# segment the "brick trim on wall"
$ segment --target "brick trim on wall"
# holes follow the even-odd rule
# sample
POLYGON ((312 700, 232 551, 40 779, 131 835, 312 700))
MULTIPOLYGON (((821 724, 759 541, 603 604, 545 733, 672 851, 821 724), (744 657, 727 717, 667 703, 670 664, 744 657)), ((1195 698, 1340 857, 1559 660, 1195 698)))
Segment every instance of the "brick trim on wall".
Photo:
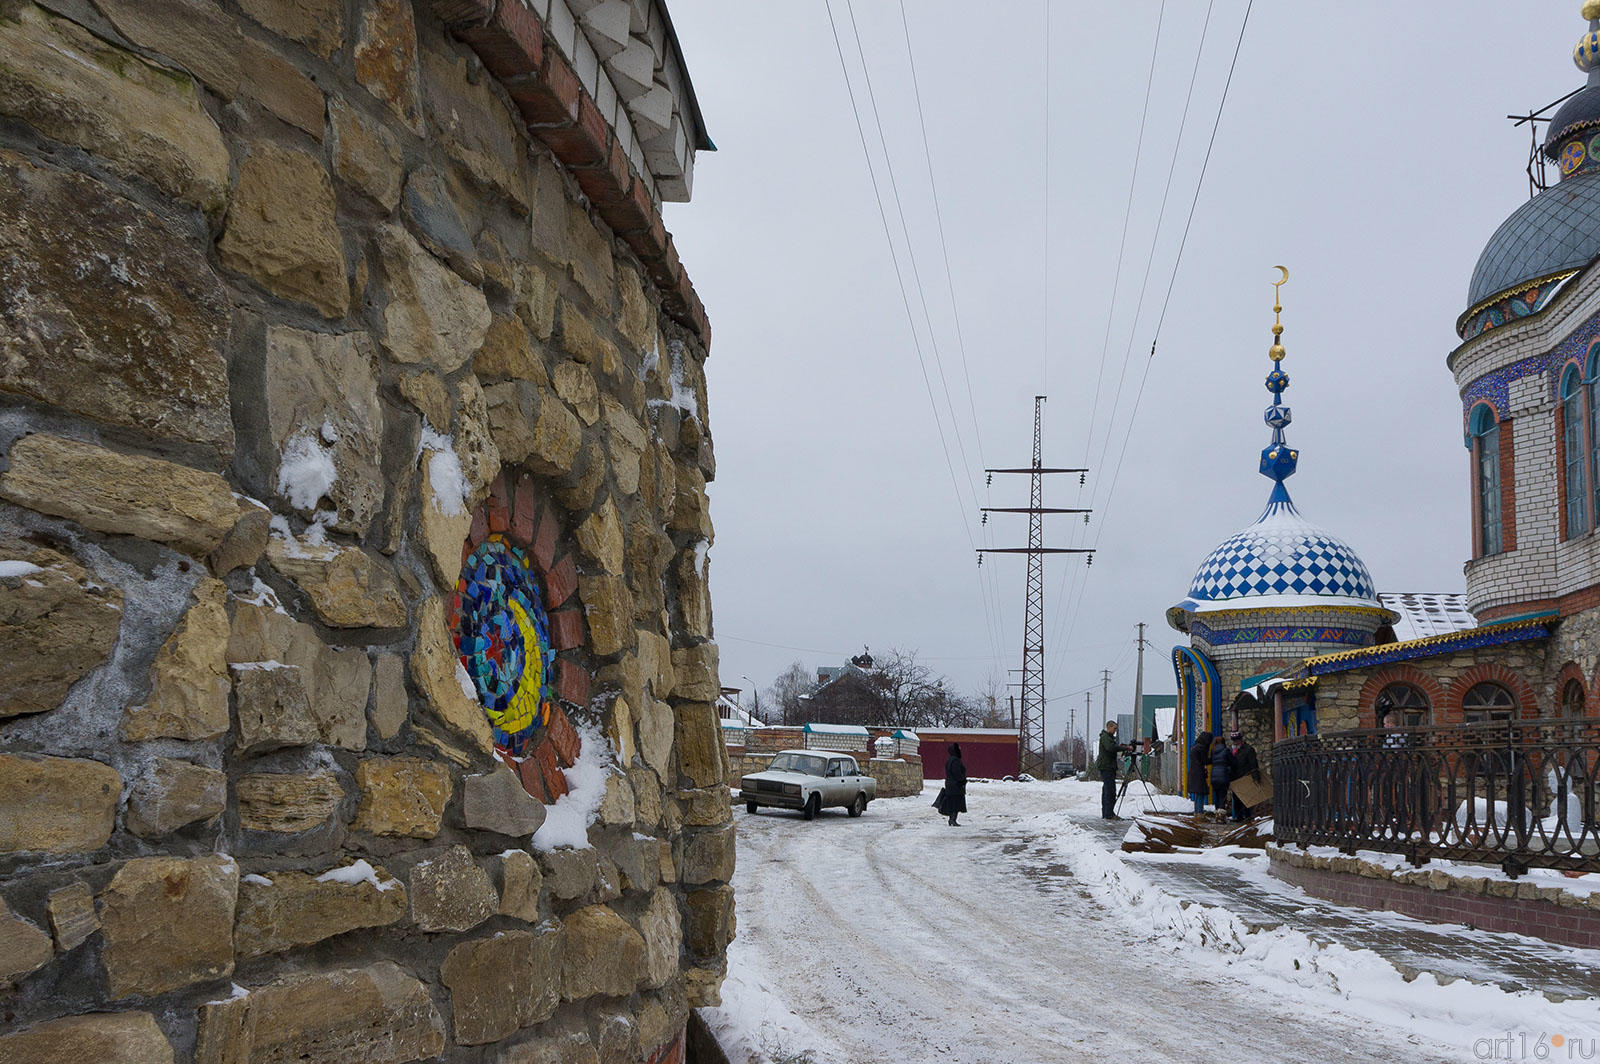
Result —
POLYGON ((1404 683, 1419 689, 1428 698, 1431 719, 1438 720, 1442 718, 1447 700, 1446 690, 1432 676, 1409 664, 1384 666, 1367 679, 1358 696, 1358 727, 1369 728, 1378 726, 1374 701, 1385 687, 1394 683, 1404 683))
POLYGON ((1554 407, 1554 429, 1556 453, 1556 463, 1558 535, 1558 542, 1565 542, 1569 537, 1567 478, 1566 472, 1565 421, 1564 405, 1560 400, 1558 383, 1558 397, 1554 407))
POLYGON ((1519 715, 1525 719, 1535 719, 1539 716, 1537 699, 1534 688, 1516 672, 1496 662, 1484 662, 1473 666, 1462 673, 1447 689, 1443 705, 1441 724, 1458 724, 1463 722, 1463 697, 1472 687, 1481 682, 1494 682, 1507 688, 1518 703, 1519 715))
POLYGON ((1600 606, 1600 583, 1563 596, 1506 603, 1485 609, 1477 614, 1480 624, 1488 624, 1497 620, 1539 612, 1554 611, 1565 617, 1600 606))
POLYGON ((694 332, 708 351, 711 337, 707 314, 678 258, 678 254, 643 177, 636 173, 604 116, 568 61, 555 47, 547 47, 542 20, 518 0, 431 0, 431 7, 454 37, 468 45, 507 91, 531 135, 546 145, 572 174, 602 220, 633 250, 662 294, 665 313, 694 332))
POLYGON ((1600 912, 1537 899, 1464 894, 1453 889, 1438 890, 1343 872, 1294 866, 1282 860, 1272 860, 1268 869, 1275 878, 1299 887, 1314 896, 1338 904, 1394 912, 1438 923, 1467 924, 1478 930, 1525 935, 1577 948, 1600 948, 1600 912))

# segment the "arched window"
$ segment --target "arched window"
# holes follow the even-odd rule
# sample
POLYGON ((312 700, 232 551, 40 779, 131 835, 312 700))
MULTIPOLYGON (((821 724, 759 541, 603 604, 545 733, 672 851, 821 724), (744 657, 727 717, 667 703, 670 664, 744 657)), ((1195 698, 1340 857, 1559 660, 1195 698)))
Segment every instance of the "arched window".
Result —
POLYGON ((1582 683, 1575 679, 1569 679, 1562 689, 1560 705, 1560 715, 1564 717, 1581 717, 1584 713, 1586 700, 1585 693, 1582 683))
POLYGON ((1570 539, 1586 534, 1590 529, 1590 493, 1588 487, 1588 471, 1592 463, 1592 457, 1585 447, 1585 419, 1583 378, 1576 365, 1571 365, 1563 375, 1560 392, 1563 416, 1564 470, 1566 501, 1567 534, 1570 539))
POLYGON ((1503 552, 1499 448, 1499 423, 1492 409, 1487 404, 1480 404, 1473 409, 1470 421, 1470 429, 1477 489, 1478 526, 1482 557, 1503 552))
POLYGON ((1587 469, 1589 481, 1591 528, 1600 522, 1600 348, 1590 354, 1587 373, 1584 380, 1589 415, 1588 434, 1588 456, 1587 469))
POLYGON ((1399 712, 1401 724, 1409 727, 1429 724, 1430 708, 1427 697, 1415 686, 1405 683, 1391 683, 1380 691, 1374 703, 1377 724, 1382 725, 1384 718, 1391 711, 1399 712))
POLYGON ((1476 723, 1511 719, 1516 709, 1515 699, 1505 687, 1493 682, 1484 682, 1475 685, 1467 691, 1462 702, 1464 723, 1476 723))

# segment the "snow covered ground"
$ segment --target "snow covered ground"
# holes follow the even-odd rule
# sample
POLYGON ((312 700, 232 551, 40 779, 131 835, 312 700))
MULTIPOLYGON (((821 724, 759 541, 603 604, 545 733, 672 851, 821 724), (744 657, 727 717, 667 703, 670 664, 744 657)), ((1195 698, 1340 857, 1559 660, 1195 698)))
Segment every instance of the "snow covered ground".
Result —
POLYGON ((972 784, 962 828, 949 828, 929 807, 930 796, 874 802, 859 821, 831 811, 812 823, 776 810, 739 818, 738 936, 730 949, 723 1007, 707 1013, 736 1064, 863 1062, 1047 1062, 1115 1056, 1154 1061, 1600 1060, 1600 1000, 1549 1001, 1542 994, 1420 975, 1410 980, 1374 952, 1321 943, 1289 927, 1255 931, 1224 907, 1184 902, 1114 850, 1116 835, 1095 827, 1099 785, 1068 783, 972 784))

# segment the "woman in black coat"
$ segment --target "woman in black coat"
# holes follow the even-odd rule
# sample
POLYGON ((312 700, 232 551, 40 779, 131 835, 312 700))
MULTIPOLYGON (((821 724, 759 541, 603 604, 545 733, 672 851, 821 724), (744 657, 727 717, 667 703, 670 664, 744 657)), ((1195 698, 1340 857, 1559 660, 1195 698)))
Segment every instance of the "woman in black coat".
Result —
POLYGON ((949 754, 945 766, 944 785, 935 804, 936 811, 947 817, 950 826, 959 826, 956 815, 967 811, 965 796, 967 775, 961 755, 959 744, 953 743, 949 747, 949 754))
POLYGON ((1189 754, 1189 791, 1194 804, 1194 812, 1202 812, 1209 789, 1208 784, 1210 768, 1210 752, 1213 735, 1210 731, 1203 731, 1198 734, 1189 754))

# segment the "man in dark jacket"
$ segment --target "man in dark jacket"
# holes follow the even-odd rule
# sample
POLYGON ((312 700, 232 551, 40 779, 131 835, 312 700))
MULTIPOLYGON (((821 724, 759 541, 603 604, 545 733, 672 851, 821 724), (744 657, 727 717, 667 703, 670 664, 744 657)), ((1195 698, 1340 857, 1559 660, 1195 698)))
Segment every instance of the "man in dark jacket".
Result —
MULTIPOLYGON (((1240 731, 1236 730, 1230 733, 1231 752, 1230 782, 1248 776, 1258 782, 1262 781, 1257 752, 1244 738, 1240 731)), ((1241 821, 1248 819, 1250 810, 1240 800, 1236 794, 1231 794, 1232 820, 1241 821)))
POLYGON ((1119 753, 1128 751, 1129 747, 1117 744, 1116 739, 1118 725, 1116 720, 1108 720, 1099 738, 1095 768, 1102 781, 1102 818, 1110 820, 1120 819, 1115 815, 1116 779, 1116 760, 1119 753))
POLYGON ((935 807, 940 814, 946 816, 950 826, 960 826, 956 815, 967 811, 965 793, 967 777, 959 745, 951 742, 948 749, 949 753, 945 767, 944 785, 935 803, 935 807))

